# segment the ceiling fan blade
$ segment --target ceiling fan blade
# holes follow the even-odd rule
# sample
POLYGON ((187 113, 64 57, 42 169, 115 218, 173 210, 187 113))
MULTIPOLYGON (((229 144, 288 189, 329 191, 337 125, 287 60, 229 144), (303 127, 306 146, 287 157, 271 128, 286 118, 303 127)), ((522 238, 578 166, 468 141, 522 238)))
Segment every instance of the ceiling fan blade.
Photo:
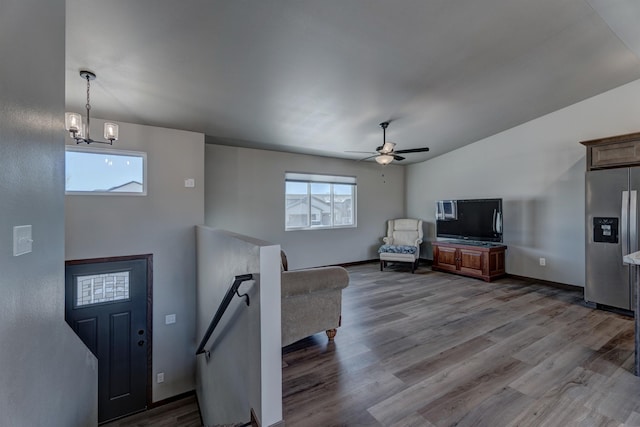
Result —
POLYGON ((375 154, 358 160, 356 161, 363 161, 379 156, 379 154, 377 153, 375 154))
POLYGON ((393 154, 394 159, 398 161, 404 160, 405 158, 405 157, 397 155, 398 154, 393 154))
POLYGON ((378 153, 370 151, 358 151, 346 150, 345 153, 353 153, 370 154, 378 154, 378 153))
POLYGON ((419 148, 400 150, 396 150, 395 153, 400 154, 424 152, 430 151, 428 147, 422 147, 424 148, 419 148))

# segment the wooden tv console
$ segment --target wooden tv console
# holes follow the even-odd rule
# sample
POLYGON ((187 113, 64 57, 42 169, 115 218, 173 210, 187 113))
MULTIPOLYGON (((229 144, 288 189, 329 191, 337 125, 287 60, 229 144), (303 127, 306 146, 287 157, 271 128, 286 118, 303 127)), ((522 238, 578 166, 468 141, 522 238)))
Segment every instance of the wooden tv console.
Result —
POLYGON ((453 273, 482 279, 488 282, 506 274, 505 267, 505 252, 507 247, 501 244, 487 243, 476 243, 472 244, 464 242, 432 242, 433 252, 433 262, 432 269, 434 270, 453 273))

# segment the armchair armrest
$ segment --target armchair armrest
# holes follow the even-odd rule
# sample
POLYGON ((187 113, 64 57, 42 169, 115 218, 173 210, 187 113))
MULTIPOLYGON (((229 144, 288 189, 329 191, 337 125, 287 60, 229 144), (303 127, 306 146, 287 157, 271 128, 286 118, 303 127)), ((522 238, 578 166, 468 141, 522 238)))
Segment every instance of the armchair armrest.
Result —
POLYGON ((383 238, 383 242, 386 244, 393 244, 393 238, 388 236, 384 237, 383 238))
POLYGON ((421 238, 417 239, 416 238, 415 245, 415 246, 419 246, 423 241, 423 239, 419 239, 421 238))

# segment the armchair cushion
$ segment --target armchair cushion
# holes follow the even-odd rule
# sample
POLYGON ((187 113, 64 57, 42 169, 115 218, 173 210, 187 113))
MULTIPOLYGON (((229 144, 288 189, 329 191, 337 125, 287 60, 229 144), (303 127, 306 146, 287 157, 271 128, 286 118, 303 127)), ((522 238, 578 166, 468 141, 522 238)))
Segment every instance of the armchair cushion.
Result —
POLYGON ((378 249, 378 253, 393 253, 414 254, 417 252, 417 247, 408 245, 393 245, 385 244, 378 249))

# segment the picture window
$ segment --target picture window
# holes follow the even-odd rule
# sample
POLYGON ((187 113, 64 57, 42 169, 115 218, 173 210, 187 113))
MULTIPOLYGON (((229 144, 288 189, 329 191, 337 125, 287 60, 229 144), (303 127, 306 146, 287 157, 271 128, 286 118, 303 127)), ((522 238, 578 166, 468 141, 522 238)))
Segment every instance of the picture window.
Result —
POLYGON ((285 176, 285 230, 305 230, 335 228, 356 227, 356 192, 357 186, 355 177, 287 172, 285 176))

